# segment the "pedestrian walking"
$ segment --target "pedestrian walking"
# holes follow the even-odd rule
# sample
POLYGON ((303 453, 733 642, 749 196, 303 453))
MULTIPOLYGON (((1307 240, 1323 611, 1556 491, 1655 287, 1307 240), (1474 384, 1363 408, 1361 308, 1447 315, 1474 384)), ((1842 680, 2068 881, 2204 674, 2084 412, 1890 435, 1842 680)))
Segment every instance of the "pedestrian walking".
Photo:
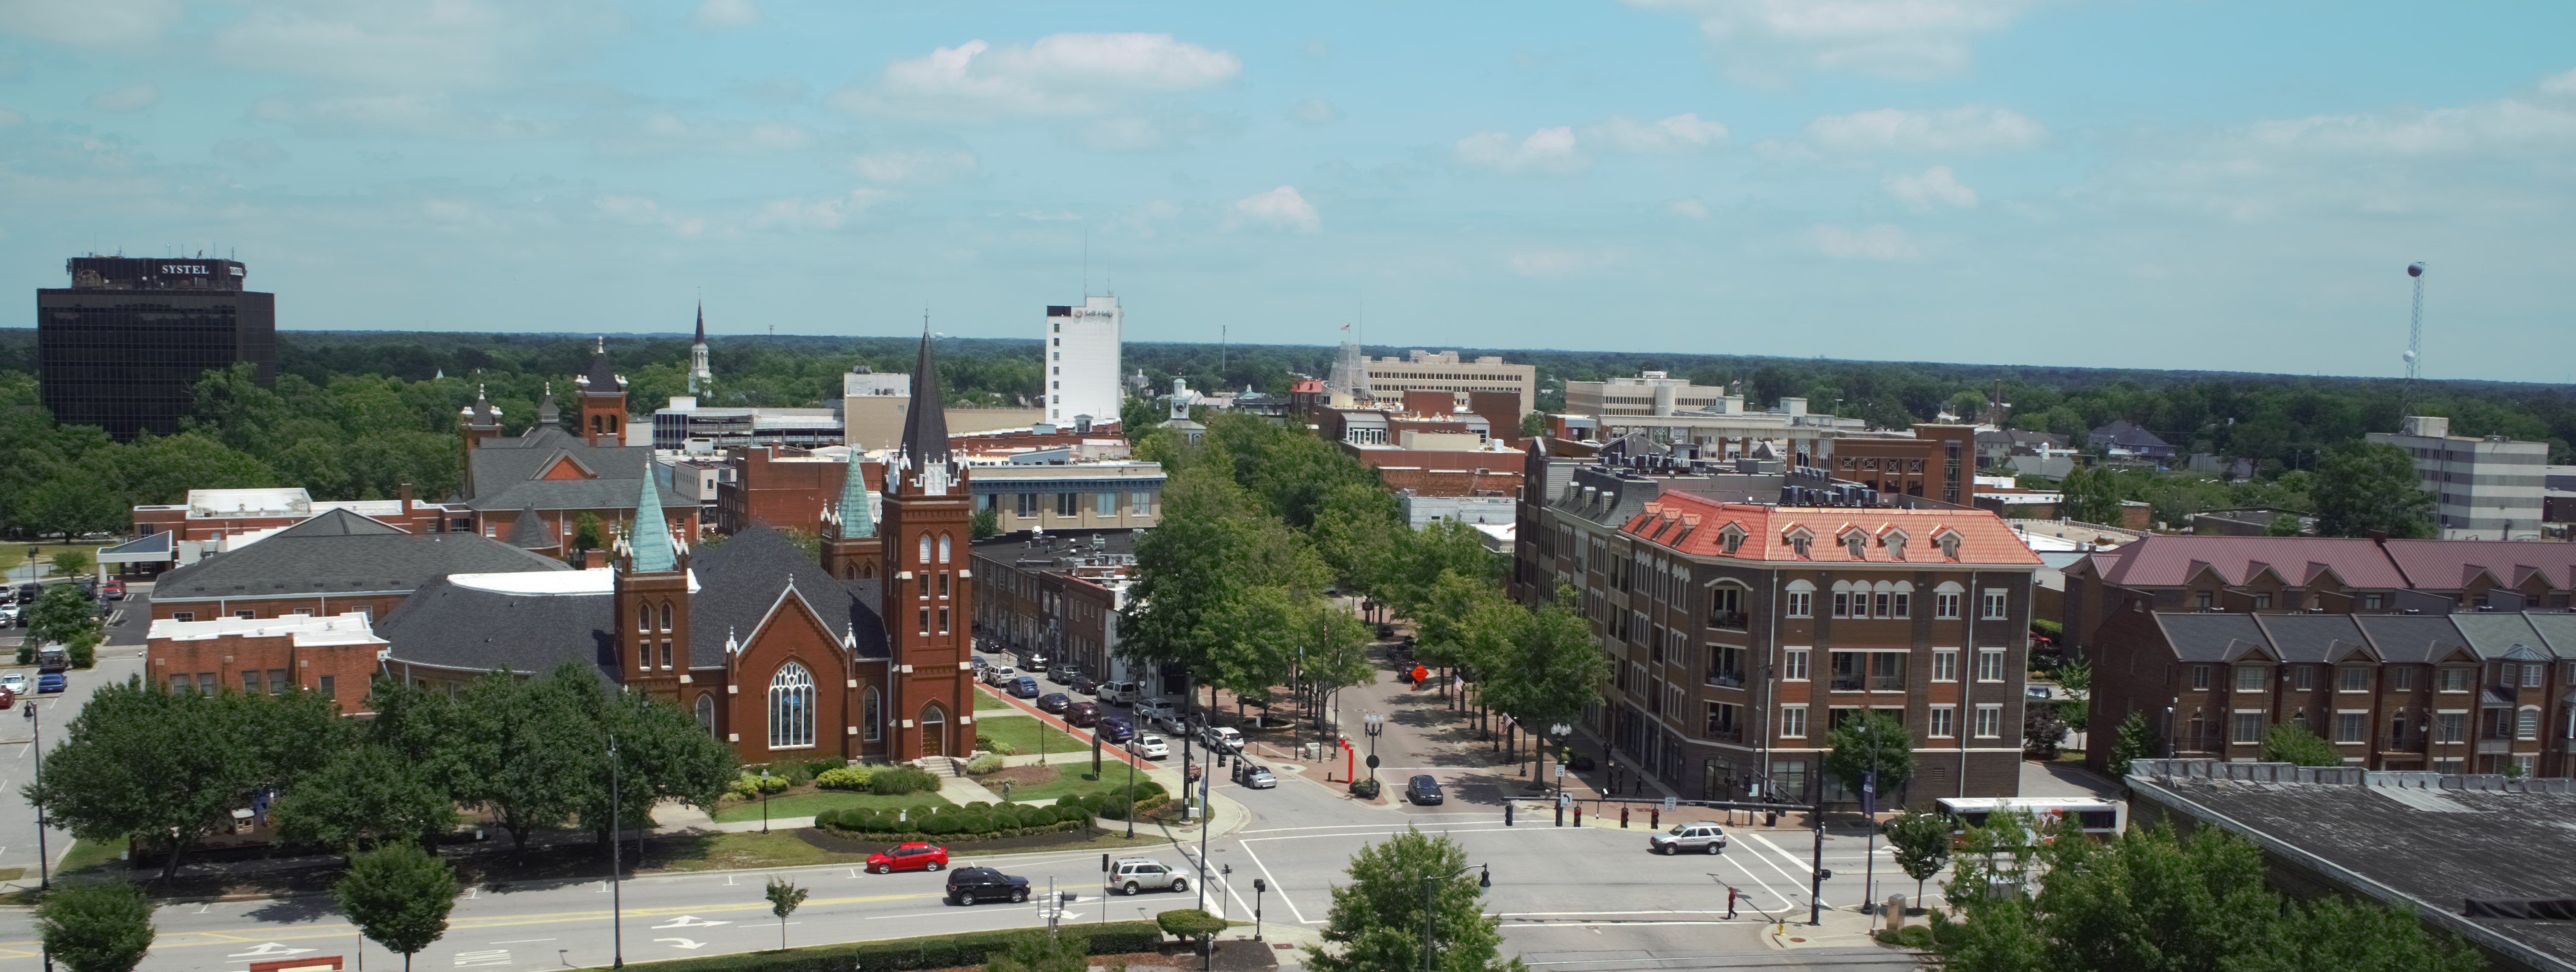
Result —
POLYGON ((1739 892, 1737 888, 1729 885, 1728 892, 1726 919, 1733 919, 1737 917, 1737 907, 1739 892))

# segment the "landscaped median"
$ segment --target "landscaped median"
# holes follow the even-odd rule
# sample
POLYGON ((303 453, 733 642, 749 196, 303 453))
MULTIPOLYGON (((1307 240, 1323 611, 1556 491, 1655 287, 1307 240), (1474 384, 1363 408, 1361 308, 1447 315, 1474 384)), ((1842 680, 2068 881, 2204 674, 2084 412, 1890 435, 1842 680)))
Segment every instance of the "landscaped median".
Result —
POLYGON ((1139 784, 1131 794, 1125 787, 1084 795, 1066 794, 1044 805, 1033 802, 973 802, 964 806, 942 805, 923 812, 916 810, 858 809, 826 812, 817 816, 816 826, 839 836, 862 841, 965 841, 1006 838, 1084 829, 1096 818, 1122 819, 1132 811, 1150 811, 1170 800, 1162 785, 1148 781, 1139 784))
MULTIPOLYGON (((630 964, 647 965, 658 972, 904 972, 980 965, 1021 937, 1047 934, 1041 928, 976 932, 630 964)), ((1087 940, 1090 955, 1116 955, 1158 951, 1164 938, 1157 924, 1146 920, 1091 924, 1066 924, 1056 933, 1063 938, 1087 940)))

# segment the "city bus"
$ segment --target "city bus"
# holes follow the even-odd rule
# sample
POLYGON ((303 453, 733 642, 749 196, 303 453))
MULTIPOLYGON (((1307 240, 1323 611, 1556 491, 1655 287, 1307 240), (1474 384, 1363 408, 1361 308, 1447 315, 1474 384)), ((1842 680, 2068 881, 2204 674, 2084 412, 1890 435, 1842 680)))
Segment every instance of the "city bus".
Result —
POLYGON ((1965 828, 1984 825, 1991 814, 2006 810, 2021 811, 2043 825, 2051 817, 2071 823, 2088 837, 2107 840, 2124 832, 2126 822, 2126 805, 2119 801, 2093 797, 2054 798, 2015 797, 1985 797, 1981 798, 1942 798, 1937 801, 1938 808, 1954 820, 1954 837, 1964 836, 1965 828))

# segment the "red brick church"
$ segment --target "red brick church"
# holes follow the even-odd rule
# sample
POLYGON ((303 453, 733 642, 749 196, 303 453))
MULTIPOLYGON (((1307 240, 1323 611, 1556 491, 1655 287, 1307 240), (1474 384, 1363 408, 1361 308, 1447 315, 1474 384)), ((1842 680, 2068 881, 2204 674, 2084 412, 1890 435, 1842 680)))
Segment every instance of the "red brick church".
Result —
MULTIPOLYGON (((459 685, 487 671, 543 672, 571 659, 597 664, 606 676, 630 688, 686 706, 709 731, 732 742, 746 764, 823 756, 898 761, 971 752, 974 735, 969 619, 973 616, 967 467, 950 455, 932 346, 923 336, 906 427, 881 489, 882 515, 873 514, 856 455, 841 498, 824 516, 819 558, 763 526, 694 548, 683 531, 638 528, 621 537, 613 566, 596 570, 449 575, 423 586, 374 629, 386 644, 383 667, 393 677, 432 687, 459 685)), ((670 524, 650 476, 636 482, 630 524, 670 524)))

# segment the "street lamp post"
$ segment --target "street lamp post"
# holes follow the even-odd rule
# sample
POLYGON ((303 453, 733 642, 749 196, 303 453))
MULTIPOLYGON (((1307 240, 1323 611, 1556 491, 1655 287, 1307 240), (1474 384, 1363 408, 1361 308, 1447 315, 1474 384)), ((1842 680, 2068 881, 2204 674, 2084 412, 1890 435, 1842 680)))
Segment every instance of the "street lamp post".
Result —
POLYGON ((1369 738, 1371 751, 1368 762, 1371 774, 1370 778, 1373 783, 1376 779, 1375 773, 1380 762, 1376 751, 1378 738, 1382 735, 1385 727, 1385 717, 1382 713, 1370 712, 1363 715, 1363 724, 1364 734, 1369 738))
POLYGON ((1474 864, 1460 867, 1445 876, 1427 875, 1422 879, 1425 887, 1422 945, 1423 972, 1434 972, 1436 960, 1435 925, 1438 886, 1442 881, 1456 878, 1471 869, 1479 870, 1478 889, 1482 890, 1491 887, 1489 866, 1484 864, 1474 864))
POLYGON ((762 834, 770 834, 769 823, 769 801, 770 795, 766 785, 769 775, 768 769, 764 766, 761 772, 760 783, 763 809, 762 834))
POLYGON ((1126 837, 1132 839, 1135 835, 1135 788, 1136 758, 1132 749, 1123 757, 1129 768, 1129 778, 1126 796, 1128 804, 1123 815, 1126 822, 1126 837))
POLYGON ((608 736, 608 753, 611 775, 612 872, 610 880, 612 895, 613 968, 622 968, 622 895, 619 822, 621 812, 617 749, 613 734, 608 736))
POLYGON ((1864 898, 1861 909, 1863 914, 1873 914, 1876 907, 1874 880, 1874 841, 1877 828, 1875 817, 1875 804, 1879 746, 1875 731, 1875 721, 1865 719, 1860 729, 1869 747, 1870 758, 1869 767, 1865 773, 1861 793, 1862 807, 1866 821, 1864 898))
MULTIPOLYGON (((32 743, 35 763, 34 780, 38 791, 42 793, 42 774, 43 754, 41 744, 41 720, 38 713, 38 702, 31 700, 25 703, 24 716, 31 726, 34 735, 32 743)), ((40 891, 50 891, 49 862, 45 830, 47 822, 43 804, 39 803, 36 808, 38 829, 40 876, 40 891)))

